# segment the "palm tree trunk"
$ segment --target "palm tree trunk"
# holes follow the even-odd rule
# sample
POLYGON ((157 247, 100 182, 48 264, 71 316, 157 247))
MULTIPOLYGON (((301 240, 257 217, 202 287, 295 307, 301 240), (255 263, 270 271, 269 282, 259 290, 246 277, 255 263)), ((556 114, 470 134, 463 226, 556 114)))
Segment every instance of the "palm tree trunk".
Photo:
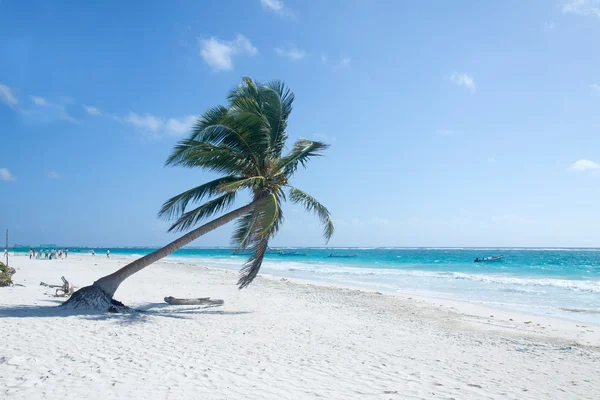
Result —
POLYGON ((113 273, 97 280, 92 286, 83 287, 76 292, 62 305, 74 309, 93 309, 113 311, 116 312, 128 309, 122 303, 118 302, 113 299, 114 294, 122 282, 132 275, 153 263, 165 257, 201 236, 239 217, 252 211, 258 204, 262 200, 254 200, 252 203, 227 213, 191 231, 178 239, 159 249, 141 258, 136 260, 113 273))
POLYGON ((253 210, 259 201, 253 201, 252 203, 232 211, 191 231, 178 239, 159 249, 125 266, 117 271, 94 282, 94 286, 98 287, 108 295, 112 297, 122 282, 127 278, 153 263, 167 256, 201 236, 253 210))

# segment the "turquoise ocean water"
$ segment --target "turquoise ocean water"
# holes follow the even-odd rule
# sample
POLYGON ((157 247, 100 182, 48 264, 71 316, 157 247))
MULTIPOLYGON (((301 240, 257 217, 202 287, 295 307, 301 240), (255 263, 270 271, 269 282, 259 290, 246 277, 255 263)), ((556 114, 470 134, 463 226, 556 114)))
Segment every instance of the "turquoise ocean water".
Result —
MULTIPOLYGON (((516 310, 563 317, 580 321, 600 323, 600 249, 550 249, 389 248, 286 248, 271 250, 267 255, 261 272, 272 275, 348 285, 391 292, 397 292, 478 303, 492 307, 516 310), (473 263, 474 258, 503 254, 503 261, 496 263, 473 263)), ((239 269, 246 257, 232 254, 232 250, 227 248, 192 248, 177 251, 167 259, 221 268, 239 269)), ((111 254, 132 257, 140 256, 151 252, 155 248, 111 248, 111 254)), ((70 254, 90 253, 91 248, 68 247, 70 254)), ((100 257, 106 253, 106 248, 93 248, 100 257)))

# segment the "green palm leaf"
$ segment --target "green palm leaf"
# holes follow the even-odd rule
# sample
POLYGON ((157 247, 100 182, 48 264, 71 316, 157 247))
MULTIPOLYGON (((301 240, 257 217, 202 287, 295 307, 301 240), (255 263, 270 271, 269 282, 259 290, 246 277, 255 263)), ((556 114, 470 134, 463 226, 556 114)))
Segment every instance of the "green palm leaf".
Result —
POLYGON ((248 286, 254 279, 257 275, 259 271, 261 266, 268 247, 268 237, 264 236, 257 241, 253 247, 253 253, 249 259, 242 267, 240 271, 240 275, 238 281, 239 290, 248 286))
POLYGON ((272 81, 263 86, 263 98, 265 103, 263 111, 269 123, 270 149, 274 157, 280 157, 287 138, 286 130, 287 126, 287 120, 292 110, 292 106, 294 99, 293 93, 280 81, 272 81))
POLYGON ((303 205, 307 211, 315 213, 319 218, 324 228, 323 234, 327 242, 328 242, 334 232, 334 226, 331 220, 329 211, 326 207, 319 203, 316 199, 304 192, 294 187, 290 187, 290 201, 294 203, 299 203, 303 205))
POLYGON ((164 203, 159 213, 159 217, 169 219, 179 214, 183 214, 189 202, 197 202, 201 201, 205 198, 208 198, 220 193, 219 188, 223 185, 240 181, 240 178, 235 176, 228 176, 216 179, 191 189, 171 198, 164 203))
POLYGON ((305 168, 309 159, 312 157, 318 157, 322 155, 321 152, 330 146, 321 142, 306 140, 308 139, 299 139, 295 144, 289 154, 279 159, 276 164, 276 170, 279 171, 288 177, 294 174, 300 164, 305 168))
POLYGON ((183 231, 188 229, 197 224, 201 221, 227 209, 235 202, 236 192, 230 192, 207 202, 204 204, 190 211, 183 213, 169 229, 169 231, 183 231))
POLYGON ((244 188, 248 188, 255 189, 261 191, 265 181, 265 178, 262 176, 256 176, 229 182, 225 182, 218 186, 217 190, 221 192, 227 192, 236 191, 244 188))
POLYGON ((250 159, 235 149, 222 145, 218 146, 194 140, 186 139, 177 144, 174 151, 167 160, 166 164, 172 166, 181 166, 189 168, 199 167, 216 172, 223 173, 243 174, 250 170, 256 169, 250 159))

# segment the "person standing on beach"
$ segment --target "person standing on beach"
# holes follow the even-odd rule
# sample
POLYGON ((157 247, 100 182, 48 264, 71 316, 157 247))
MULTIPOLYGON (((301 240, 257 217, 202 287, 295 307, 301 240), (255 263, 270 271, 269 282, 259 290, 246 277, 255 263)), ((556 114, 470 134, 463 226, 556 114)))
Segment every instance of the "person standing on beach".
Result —
POLYGON ((95 257, 95 251, 92 249, 91 253, 93 257, 94 255, 95 257))
POLYGON ((66 249, 65 252, 65 260, 68 256, 68 249, 66 249))
POLYGON ((107 250, 107 258, 110 258, 110 250, 107 250))

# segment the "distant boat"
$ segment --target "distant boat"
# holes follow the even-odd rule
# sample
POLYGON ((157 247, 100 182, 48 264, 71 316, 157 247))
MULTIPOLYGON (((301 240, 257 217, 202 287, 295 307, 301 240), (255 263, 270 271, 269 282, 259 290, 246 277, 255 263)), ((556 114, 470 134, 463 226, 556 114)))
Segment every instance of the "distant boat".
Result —
POLYGON ((341 255, 329 254, 328 258, 352 258, 357 257, 357 254, 341 255))
POLYGON ((278 254, 281 256, 304 256, 307 254, 305 253, 294 251, 280 251, 278 254))
POLYGON ((498 255, 500 256, 493 256, 482 258, 477 257, 474 261, 475 262, 496 262, 500 261, 505 257, 502 255, 498 255))

